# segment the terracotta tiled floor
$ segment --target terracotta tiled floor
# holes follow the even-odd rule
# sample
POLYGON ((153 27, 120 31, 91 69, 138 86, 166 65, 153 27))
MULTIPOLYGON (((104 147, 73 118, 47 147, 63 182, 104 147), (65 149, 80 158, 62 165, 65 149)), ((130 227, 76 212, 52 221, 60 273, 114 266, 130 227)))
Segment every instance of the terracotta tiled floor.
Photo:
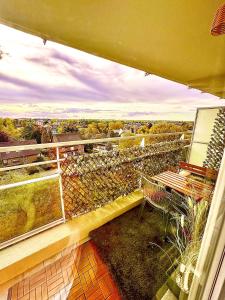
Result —
POLYGON ((8 300, 13 300, 17 299, 22 300, 43 300, 47 299, 62 300, 66 299, 81 300, 95 300, 93 299, 99 300, 104 299, 117 300, 121 299, 114 281, 113 280, 108 269, 99 256, 94 246, 90 241, 77 248, 72 250, 68 254, 29 277, 24 279, 10 288, 8 294, 8 300))

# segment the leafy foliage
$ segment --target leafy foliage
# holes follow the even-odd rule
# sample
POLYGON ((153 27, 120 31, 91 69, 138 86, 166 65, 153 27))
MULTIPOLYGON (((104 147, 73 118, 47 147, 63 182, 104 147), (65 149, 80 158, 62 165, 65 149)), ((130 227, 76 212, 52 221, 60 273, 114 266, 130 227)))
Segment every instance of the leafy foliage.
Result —
POLYGON ((108 122, 106 121, 102 121, 100 122, 92 122, 88 123, 87 128, 83 128, 79 129, 79 131, 83 138, 87 139, 92 138, 99 138, 110 137, 114 136, 114 130, 123 129, 124 125, 124 122, 120 121, 112 121, 108 122))
POLYGON ((208 147, 207 152, 206 159, 203 164, 206 167, 218 170, 220 167, 221 162, 223 154, 225 147, 225 108, 220 108, 220 109, 217 116, 215 120, 214 126, 210 141, 208 147))
POLYGON ((113 150, 106 153, 88 154, 77 156, 73 156, 66 159, 62 164, 62 177, 64 196, 64 201, 66 213, 68 218, 74 215, 82 214, 95 209, 109 202, 114 200, 120 196, 128 194, 138 188, 140 184, 140 172, 150 176, 159 173, 177 165, 180 160, 182 160, 184 141, 172 141, 174 142, 161 143, 147 146, 143 148, 137 146, 120 150, 113 150))
POLYGON ((8 135, 9 139, 16 139, 20 138, 21 134, 20 130, 16 128, 14 123, 12 119, 8 118, 2 119, 4 118, 0 118, 0 131, 3 132, 8 135))
POLYGON ((23 129, 22 133, 22 137, 27 140, 35 139, 38 142, 36 143, 41 143, 42 133, 41 128, 37 127, 39 126, 34 125, 31 123, 27 124, 23 129))
POLYGON ((193 199, 189 197, 188 200, 184 200, 180 206, 182 208, 183 214, 179 214, 173 217, 176 222, 176 228, 174 232, 174 238, 172 242, 176 247, 180 254, 179 265, 175 272, 177 284, 183 292, 188 293, 191 285, 195 268, 197 261, 202 239, 207 219, 208 212, 209 208, 209 199, 203 199, 199 202, 197 202, 193 199))
POLYGON ((32 166, 28 168, 27 167, 27 171, 29 175, 31 175, 39 172, 39 169, 37 167, 33 166, 32 166))
MULTIPOLYGON (((141 139, 141 138, 136 137, 138 138, 133 139, 121 140, 119 143, 119 149, 126 149, 136 146, 140 145, 141 139)), ((130 132, 126 132, 122 134, 122 137, 135 136, 135 134, 130 132)))
POLYGON ((9 137, 7 133, 3 131, 0 131, 0 142, 8 142, 9 141, 9 137))
POLYGON ((170 123, 164 122, 160 123, 158 123, 153 125, 150 129, 149 132, 152 133, 167 133, 178 132, 182 132, 183 130, 182 126, 170 123))

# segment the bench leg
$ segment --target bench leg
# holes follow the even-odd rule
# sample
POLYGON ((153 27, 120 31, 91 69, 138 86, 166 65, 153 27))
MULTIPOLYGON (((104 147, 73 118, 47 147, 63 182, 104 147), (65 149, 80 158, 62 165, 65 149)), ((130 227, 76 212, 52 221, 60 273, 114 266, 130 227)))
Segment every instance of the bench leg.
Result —
POLYGON ((170 217, 168 213, 165 213, 165 220, 164 225, 165 223, 164 236, 165 241, 166 240, 168 235, 168 233, 169 221, 170 217))
POLYGON ((144 199, 139 210, 138 216, 138 220, 141 221, 141 220, 143 213, 146 203, 146 199, 145 201, 144 199))

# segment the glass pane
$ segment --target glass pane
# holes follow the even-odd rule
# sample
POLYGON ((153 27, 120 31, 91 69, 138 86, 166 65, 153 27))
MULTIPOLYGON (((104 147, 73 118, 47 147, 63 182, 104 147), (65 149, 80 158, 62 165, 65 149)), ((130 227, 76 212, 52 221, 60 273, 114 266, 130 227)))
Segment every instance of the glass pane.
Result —
POLYGON ((0 243, 25 233, 54 221, 62 217, 60 197, 59 186, 59 182, 58 178, 54 178, 38 182, 0 191, 0 243))
POLYGON ((45 164, 43 165, 26 167, 18 169, 0 172, 0 185, 4 185, 19 182, 33 179, 48 176, 53 174, 57 172, 57 165, 56 163, 52 163, 50 164, 45 164))

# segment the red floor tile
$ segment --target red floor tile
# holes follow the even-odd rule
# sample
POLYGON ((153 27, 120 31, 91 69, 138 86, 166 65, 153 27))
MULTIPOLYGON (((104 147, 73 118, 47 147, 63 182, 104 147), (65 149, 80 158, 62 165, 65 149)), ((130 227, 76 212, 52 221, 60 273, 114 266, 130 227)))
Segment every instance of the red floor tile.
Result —
POLYGON ((21 281, 10 288, 8 294, 8 300, 46 300, 55 299, 64 300, 68 299, 75 300, 99 300, 103 299, 120 300, 121 298, 115 283, 107 267, 99 256, 95 247, 91 242, 88 242, 78 248, 65 251, 65 256, 31 276, 21 281))

